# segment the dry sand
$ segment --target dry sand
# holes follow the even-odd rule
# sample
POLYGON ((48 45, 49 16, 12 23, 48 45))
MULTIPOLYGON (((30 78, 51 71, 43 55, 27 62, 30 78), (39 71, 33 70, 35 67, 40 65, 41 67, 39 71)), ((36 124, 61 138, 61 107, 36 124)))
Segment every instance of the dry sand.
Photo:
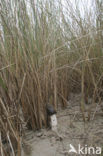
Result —
MULTIPOLYGON (((69 156, 73 155, 74 156, 79 154, 72 153, 68 153, 68 152, 70 148, 70 144, 71 144, 77 149, 79 143, 82 146, 88 145, 87 146, 97 147, 98 146, 102 148, 103 146, 103 114, 101 110, 100 106, 98 106, 97 111, 95 115, 94 120, 89 122, 88 121, 84 123, 82 119, 82 115, 80 111, 80 96, 78 95, 71 95, 71 97, 68 103, 68 108, 64 110, 59 110, 57 114, 58 124, 58 132, 62 137, 64 139, 61 139, 54 133, 50 130, 43 129, 40 131, 35 132, 26 130, 26 135, 24 138, 24 142, 22 152, 22 156, 69 156)), ((95 110, 95 108, 91 111, 94 112, 95 110)), ((93 117, 93 112, 92 114, 93 117)), ((82 154, 85 155, 87 154, 82 154)), ((89 154, 92 155, 94 154, 89 154)), ((96 155, 95 153, 94 156, 96 155)), ((101 156, 103 155, 102 153, 101 156)))

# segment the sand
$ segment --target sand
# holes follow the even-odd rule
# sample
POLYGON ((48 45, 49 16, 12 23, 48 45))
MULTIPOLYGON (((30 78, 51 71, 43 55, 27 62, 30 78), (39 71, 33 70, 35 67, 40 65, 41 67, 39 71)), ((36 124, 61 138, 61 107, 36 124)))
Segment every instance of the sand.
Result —
MULTIPOLYGON (((68 106, 67 109, 61 110, 60 108, 57 114, 58 124, 58 133, 61 137, 61 138, 56 135, 53 131, 45 129, 41 129, 40 131, 35 131, 37 132, 26 130, 26 134, 24 138, 23 137, 24 142, 22 150, 22 156, 72 156, 79 155, 74 153, 69 153, 70 148, 70 144, 74 146, 77 151, 78 151, 78 146, 79 144, 83 147, 91 146, 95 148, 98 146, 99 148, 100 146, 102 150, 103 144, 103 114, 99 105, 95 114, 93 121, 91 120, 90 122, 86 121, 85 123, 83 122, 82 115, 80 111, 80 96, 78 95, 72 95, 68 102, 68 106)), ((93 108, 92 113, 92 118, 95 111, 95 108, 93 108)), ((88 155, 92 155, 96 156, 96 152, 95 154, 92 153, 88 155)), ((86 155, 88 154, 80 154, 82 155, 86 155)))

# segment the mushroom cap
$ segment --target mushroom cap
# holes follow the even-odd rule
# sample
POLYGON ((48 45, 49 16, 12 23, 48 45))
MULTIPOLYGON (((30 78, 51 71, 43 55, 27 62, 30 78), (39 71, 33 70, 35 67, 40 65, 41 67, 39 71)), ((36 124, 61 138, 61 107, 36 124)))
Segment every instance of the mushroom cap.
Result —
POLYGON ((47 111, 47 114, 50 116, 57 113, 54 108, 53 105, 48 104, 46 107, 47 111))

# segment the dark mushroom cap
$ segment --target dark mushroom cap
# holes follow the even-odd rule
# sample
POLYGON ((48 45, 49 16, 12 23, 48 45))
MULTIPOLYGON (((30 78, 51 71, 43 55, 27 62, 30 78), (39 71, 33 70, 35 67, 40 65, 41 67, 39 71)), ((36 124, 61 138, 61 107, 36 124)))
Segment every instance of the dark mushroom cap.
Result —
POLYGON ((47 114, 50 116, 57 113, 54 108, 53 105, 47 105, 46 110, 47 108, 47 114))

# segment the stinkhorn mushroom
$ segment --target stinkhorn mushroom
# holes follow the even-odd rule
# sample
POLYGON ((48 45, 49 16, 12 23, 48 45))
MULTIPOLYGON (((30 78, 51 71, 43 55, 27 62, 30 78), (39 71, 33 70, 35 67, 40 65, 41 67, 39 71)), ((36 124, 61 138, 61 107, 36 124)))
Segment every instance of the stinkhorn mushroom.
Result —
POLYGON ((57 130, 57 120, 56 113, 57 113, 54 108, 53 105, 47 105, 47 111, 48 121, 52 130, 55 131, 57 130))

